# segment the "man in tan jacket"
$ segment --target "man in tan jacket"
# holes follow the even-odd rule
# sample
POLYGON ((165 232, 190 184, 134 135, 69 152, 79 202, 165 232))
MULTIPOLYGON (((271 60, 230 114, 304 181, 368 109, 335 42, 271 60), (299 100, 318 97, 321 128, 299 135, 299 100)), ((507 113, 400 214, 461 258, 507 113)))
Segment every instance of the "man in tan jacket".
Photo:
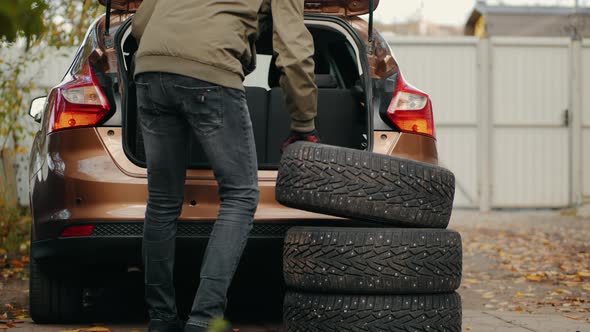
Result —
POLYGON ((133 26, 133 35, 139 40, 145 35, 137 55, 136 74, 153 71, 164 71, 197 78, 226 87, 243 90, 242 82, 245 76, 255 69, 255 51, 254 44, 259 33, 272 27, 273 31, 273 47, 278 56, 276 64, 281 73, 280 84, 286 95, 287 107, 292 119, 291 129, 296 134, 307 134, 315 129, 314 120, 317 114, 317 88, 315 82, 313 54, 314 50, 313 39, 303 23, 303 12, 304 0, 234 0, 231 8, 226 8, 229 2, 179 0, 167 8, 163 8, 171 1, 163 0, 145 0, 135 16, 133 26), (157 18, 158 23, 148 24, 157 18), (182 10, 182 16, 175 11, 182 10), (157 8, 156 18, 152 17, 157 8))
POLYGON ((205 331, 214 318, 223 317, 226 304, 226 295, 251 229, 259 195, 257 175, 258 168, 252 128, 242 83, 245 76, 255 68, 255 43, 260 25, 269 27, 269 18, 273 20, 273 46, 277 56, 277 66, 281 72, 280 84, 285 91, 287 104, 292 120, 292 134, 285 140, 283 147, 299 140, 318 142, 314 124, 317 105, 317 91, 314 74, 313 41, 303 21, 304 0, 236 0, 228 1, 206 0, 145 0, 135 15, 132 33, 140 42, 136 58, 135 76, 140 124, 143 133, 146 155, 149 193, 144 224, 143 250, 145 269, 146 296, 150 317, 149 332, 181 331, 183 323, 177 317, 172 274, 174 263, 176 224, 184 198, 188 138, 191 131, 195 133, 208 157, 219 185, 220 210, 207 247, 202 267, 200 284, 185 331, 205 331))

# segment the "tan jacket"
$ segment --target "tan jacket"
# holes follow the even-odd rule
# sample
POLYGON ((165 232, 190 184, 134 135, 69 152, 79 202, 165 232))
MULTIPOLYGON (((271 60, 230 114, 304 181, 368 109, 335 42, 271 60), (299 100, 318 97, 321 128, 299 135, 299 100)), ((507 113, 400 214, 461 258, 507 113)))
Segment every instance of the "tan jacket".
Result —
POLYGON ((313 59, 314 49, 313 40, 303 21, 304 9, 304 0, 233 0, 229 1, 207 0, 144 0, 134 17, 132 33, 140 42, 136 58, 135 74, 146 72, 169 72, 193 77, 223 86, 243 90, 243 78, 255 68, 255 49, 254 44, 260 30, 269 28, 272 22, 274 51, 278 55, 276 63, 281 74, 280 83, 286 94, 287 107, 292 119, 292 130, 306 132, 314 129, 314 119, 317 114, 317 89, 314 72, 315 65, 313 59))

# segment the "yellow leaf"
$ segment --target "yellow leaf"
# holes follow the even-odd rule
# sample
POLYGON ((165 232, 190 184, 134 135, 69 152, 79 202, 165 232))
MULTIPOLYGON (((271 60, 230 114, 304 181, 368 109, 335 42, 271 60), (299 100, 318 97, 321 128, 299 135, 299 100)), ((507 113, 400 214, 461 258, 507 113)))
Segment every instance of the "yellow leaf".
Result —
POLYGON ((479 284, 480 282, 479 280, 471 278, 468 278, 464 279, 465 282, 471 284, 479 284))
POLYGON ((577 276, 583 278, 590 278, 590 271, 580 271, 576 273, 577 276))
POLYGON ((519 291, 519 292, 516 293, 516 296, 519 297, 523 297, 525 294, 519 291))
POLYGON ((538 275, 527 275, 526 278, 529 281, 534 281, 536 282, 544 280, 542 279, 544 278, 538 275))

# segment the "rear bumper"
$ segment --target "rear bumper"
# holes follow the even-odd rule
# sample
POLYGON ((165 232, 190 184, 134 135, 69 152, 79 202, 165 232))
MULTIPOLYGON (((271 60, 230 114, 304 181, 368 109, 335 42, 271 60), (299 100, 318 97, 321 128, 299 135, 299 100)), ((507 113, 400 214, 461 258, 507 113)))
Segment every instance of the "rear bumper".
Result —
MULTIPOLYGON (((36 259, 67 259, 75 262, 96 263, 102 262, 136 264, 141 262, 141 248, 143 229, 143 222, 95 222, 67 223, 62 230, 71 225, 91 225, 95 226, 90 236, 72 237, 57 237, 35 241, 31 245, 31 258, 36 259)), ((248 241, 248 246, 262 249, 266 246, 282 246, 283 239, 290 228, 295 226, 352 227, 367 227, 375 224, 364 222, 343 219, 339 220, 331 219, 316 219, 314 220, 284 220, 272 222, 255 222, 248 241)), ((213 221, 203 222, 189 222, 179 221, 177 231, 177 256, 195 257, 203 254, 214 223, 213 221)))
MULTIPOLYGON (((121 143, 121 128, 83 128, 60 131, 47 136, 45 142, 47 147, 33 150, 34 160, 44 161, 32 170, 30 191, 32 213, 34 222, 33 233, 33 241, 51 239, 61 232, 62 227, 80 222, 99 223, 142 222, 144 218, 148 191, 146 170, 133 165, 125 156, 121 143), (49 151, 45 154, 40 152, 49 151)), ((218 189, 213 173, 209 170, 188 170, 182 210, 179 220, 190 222, 216 220, 219 208, 218 189)), ((305 219, 330 218, 325 216, 287 208, 276 202, 274 195, 277 171, 259 171, 260 202, 254 220, 265 222, 281 222, 293 219, 305 219)))

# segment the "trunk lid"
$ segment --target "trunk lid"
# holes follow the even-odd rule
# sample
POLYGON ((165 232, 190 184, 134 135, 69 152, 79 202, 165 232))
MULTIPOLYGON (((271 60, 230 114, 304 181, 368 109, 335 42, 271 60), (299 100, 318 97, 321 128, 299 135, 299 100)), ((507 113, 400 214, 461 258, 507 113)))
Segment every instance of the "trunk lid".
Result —
MULTIPOLYGON (((357 16, 366 14, 370 12, 370 0, 305 0, 305 13, 317 13, 340 16, 357 16)), ((373 10, 375 10, 379 4, 379 0, 374 0, 373 10)))
MULTIPOLYGON (((316 13, 340 16, 356 16, 366 14, 370 12, 370 0, 305 0, 305 13, 316 13)), ((111 0, 111 9, 129 12, 135 12, 143 0, 111 0)), ((376 9, 379 3, 379 0, 374 0, 374 9, 376 9)), ((108 0, 98 0, 103 5, 107 5, 108 0)))
MULTIPOLYGON (((123 11, 128 12, 135 12, 143 0, 111 0, 110 3, 111 9, 123 11)), ((107 6, 108 0, 99 0, 99 3, 103 5, 107 6)))

